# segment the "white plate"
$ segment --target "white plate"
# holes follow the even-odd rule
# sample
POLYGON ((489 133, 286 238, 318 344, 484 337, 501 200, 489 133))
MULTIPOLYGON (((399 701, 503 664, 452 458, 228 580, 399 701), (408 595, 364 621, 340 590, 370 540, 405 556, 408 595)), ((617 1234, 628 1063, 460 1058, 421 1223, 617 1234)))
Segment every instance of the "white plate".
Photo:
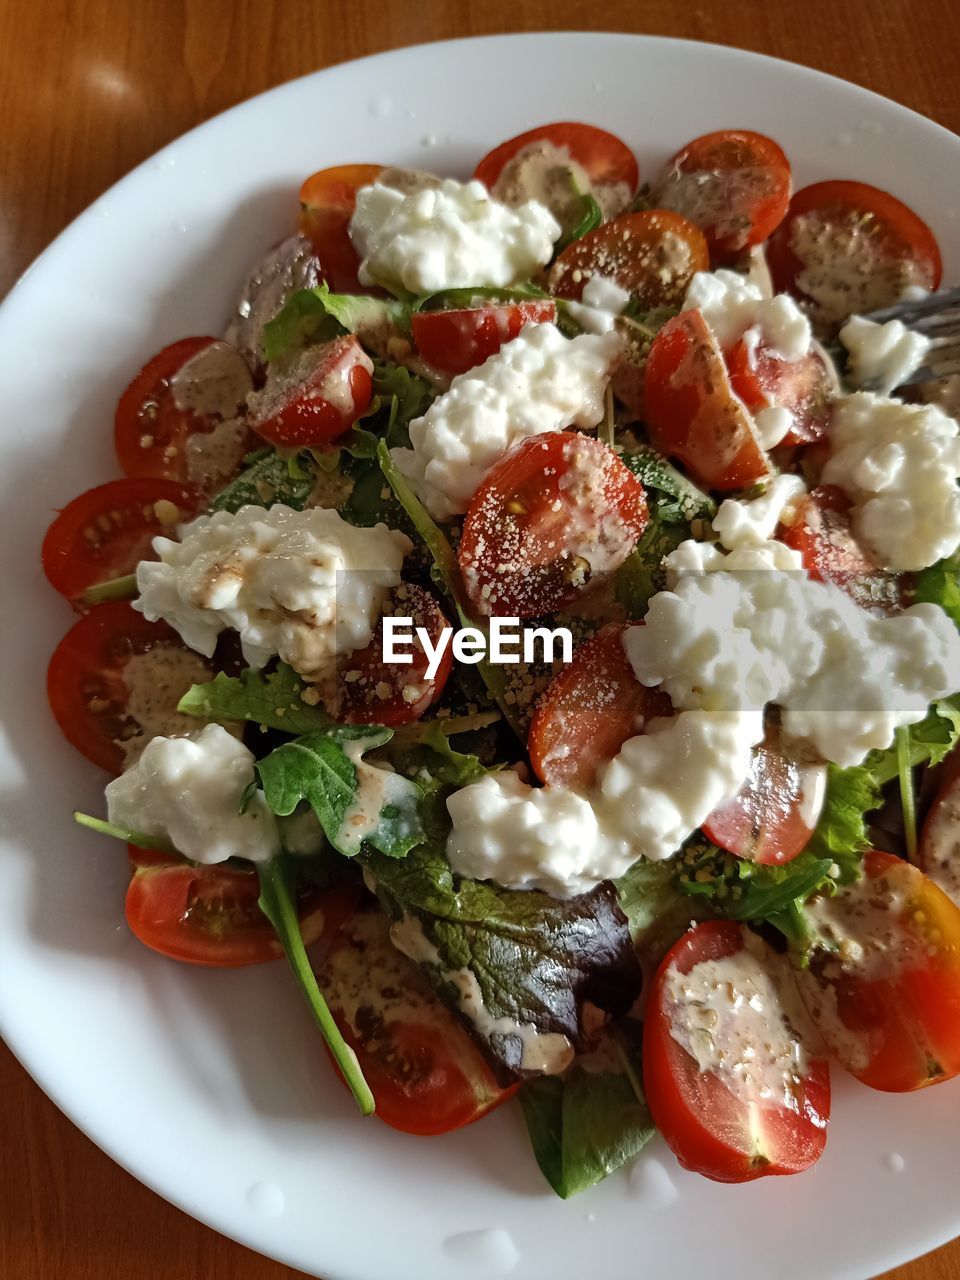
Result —
POLYGON ((298 184, 313 169, 350 160, 413 164, 464 175, 491 145, 546 119, 584 119, 608 127, 636 147, 645 176, 689 137, 721 126, 757 127, 778 139, 791 159, 798 186, 820 178, 853 177, 892 189, 929 221, 941 239, 948 282, 960 278, 960 229, 956 205, 960 139, 899 106, 822 74, 731 49, 631 36, 556 34, 500 37, 407 49, 344 65, 281 87, 202 126, 149 160, 95 203, 42 256, 0 309, 3 469, 2 724, 0 1027, 14 1051, 61 1108, 118 1162, 187 1212, 256 1249, 331 1280, 466 1280, 508 1273, 562 1280, 596 1274, 750 1276, 860 1280, 945 1241, 960 1229, 959 1081, 910 1097, 883 1097, 836 1076, 834 1115, 826 1156, 810 1174, 730 1189, 684 1174, 658 1141, 632 1171, 567 1204, 553 1198, 533 1164, 518 1107, 510 1105, 473 1129, 424 1143, 359 1119, 328 1066, 293 983, 281 965, 240 972, 194 971, 151 954, 133 941, 122 923, 124 852, 73 827, 71 809, 101 809, 100 778, 59 738, 43 697, 45 664, 71 617, 41 578, 38 549, 52 508, 115 473, 110 427, 117 395, 146 357, 176 337, 220 329, 245 267, 293 226, 298 184))

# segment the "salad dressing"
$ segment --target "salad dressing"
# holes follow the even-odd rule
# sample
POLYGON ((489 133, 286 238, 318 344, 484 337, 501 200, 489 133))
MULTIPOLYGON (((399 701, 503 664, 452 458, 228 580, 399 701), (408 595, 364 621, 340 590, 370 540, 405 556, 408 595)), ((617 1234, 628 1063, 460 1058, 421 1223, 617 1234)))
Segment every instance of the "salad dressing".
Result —
POLYGON ((604 222, 623 211, 630 199, 631 193, 626 183, 594 185, 586 171, 572 156, 568 149, 541 138, 525 146, 506 162, 493 188, 492 195, 507 205, 516 206, 532 200, 544 205, 563 226, 575 216, 577 198, 585 194, 592 195, 600 208, 604 222))
POLYGON ((222 341, 216 341, 203 348, 185 363, 170 379, 170 387, 176 407, 182 411, 189 411, 202 417, 235 418, 245 407, 247 395, 253 388, 253 380, 248 365, 237 349, 222 341))
POLYGON ((459 1009, 483 1037, 495 1035, 519 1039, 521 1045, 520 1070, 551 1075, 560 1074, 573 1060, 575 1052, 568 1038, 561 1033, 541 1031, 531 1023, 520 1023, 510 1017, 492 1015, 485 1005, 477 977, 471 969, 463 968, 442 975, 457 989, 459 1009))

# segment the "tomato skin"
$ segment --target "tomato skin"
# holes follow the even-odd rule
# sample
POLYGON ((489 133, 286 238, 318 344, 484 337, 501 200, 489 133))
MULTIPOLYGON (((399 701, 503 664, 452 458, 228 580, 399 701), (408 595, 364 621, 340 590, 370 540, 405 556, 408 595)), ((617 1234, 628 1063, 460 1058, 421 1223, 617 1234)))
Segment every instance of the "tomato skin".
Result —
POLYGON ((548 432, 520 441, 488 474, 469 505, 457 554, 468 594, 479 613, 523 618, 540 616, 580 597, 586 585, 582 561, 589 567, 592 555, 607 574, 619 566, 633 548, 647 524, 648 512, 643 486, 606 444, 579 432, 548 432))
MULTIPOLYGON (((661 962, 650 990, 644 1024, 643 1057, 644 1087, 654 1121, 683 1167, 720 1182, 739 1183, 770 1175, 785 1175, 804 1171, 818 1159, 824 1149, 830 1108, 829 1067, 824 1059, 814 1057, 807 1063, 795 1107, 756 1105, 754 1116, 747 1102, 737 1099, 715 1073, 699 1071, 696 1062, 671 1035, 671 1017, 664 998, 668 972, 674 966, 684 975, 701 962, 733 956, 744 947, 745 927, 731 921, 710 920, 685 933, 661 962)), ((767 947, 771 965, 779 961, 775 953, 767 947)))
POLYGON ((645 376, 645 405, 652 444, 663 454, 679 458, 702 484, 712 489, 731 490, 749 487, 767 475, 770 466, 757 438, 754 425, 742 402, 733 394, 719 346, 699 311, 693 308, 667 321, 655 337, 648 358, 645 376))
POLYGON ((681 303, 694 272, 709 269, 709 256, 705 240, 699 229, 680 214, 665 210, 653 210, 620 215, 573 242, 558 255, 550 274, 550 291, 560 297, 579 300, 592 274, 599 272, 633 295, 642 307, 648 308, 681 303))
POLYGON ((251 406, 251 425, 258 435, 275 445, 300 448, 329 444, 349 429, 368 407, 372 396, 372 363, 354 334, 348 334, 304 352, 295 368, 299 379, 272 394, 269 379, 265 391, 255 398, 251 406))
POLYGON ((836 1059, 862 1083, 883 1092, 909 1092, 960 1075, 960 908, 918 868, 885 852, 871 850, 865 856, 863 881, 842 887, 827 905, 829 920, 860 949, 838 954, 821 947, 799 979, 800 991, 810 1015, 836 1059))
POLYGON ((636 159, 624 142, 613 134, 591 125, 577 122, 560 122, 536 127, 504 142, 487 154, 477 165, 474 176, 492 190, 506 164, 520 151, 536 142, 545 141, 568 151, 571 158, 585 170, 593 184, 598 186, 624 184, 628 187, 631 196, 636 190, 639 180, 639 171, 636 159))
MULTIPOLYGON (((49 662, 47 680, 48 701, 64 737, 91 762, 115 775, 124 770, 124 754, 117 741, 126 723, 127 690, 123 678, 123 665, 132 654, 145 652, 160 644, 186 649, 180 637, 164 621, 149 622, 126 601, 101 603, 77 621, 62 639, 49 662)), ((215 673, 211 664, 210 677, 215 673)))
POLYGON ((392 1128, 417 1136, 435 1136, 471 1124, 517 1092, 519 1081, 503 1087, 497 1082, 483 1056, 457 1018, 441 1003, 415 964, 391 944, 387 920, 379 910, 360 910, 345 922, 317 973, 318 981, 341 1033, 358 1057, 359 1064, 375 1098, 377 1116, 392 1128), (345 1011, 347 1001, 357 1009, 350 1018, 345 1011))
POLYGON ((85 589, 98 583, 133 572, 141 559, 155 559, 151 546, 153 537, 170 534, 170 526, 161 522, 154 509, 157 502, 171 503, 180 513, 181 519, 190 519, 202 507, 202 496, 192 487, 169 480, 144 478, 115 480, 88 490, 70 502, 58 514, 45 535, 41 552, 44 571, 50 584, 78 608, 85 589))
POLYGON ((664 207, 682 212, 703 229, 713 261, 722 263, 733 261, 750 247, 763 242, 782 221, 788 209, 791 185, 791 169, 784 152, 771 138, 748 130, 722 130, 695 138, 671 158, 654 187, 653 198, 664 207))
POLYGON ((754 411, 776 404, 789 409, 793 416, 793 425, 780 442, 784 445, 807 445, 821 440, 827 432, 831 414, 832 380, 822 358, 816 351, 812 351, 798 361, 788 362, 774 356, 762 347, 752 352, 742 339, 726 357, 731 388, 750 410, 754 411))
POLYGON ((560 671, 539 701, 528 732, 528 750, 533 770, 544 784, 582 789, 592 785, 599 769, 617 754, 625 741, 643 731, 643 723, 651 717, 669 715, 672 710, 669 698, 659 690, 647 688, 637 680, 623 646, 623 634, 631 624, 610 623, 576 649, 571 663, 560 671))
POLYGON ((525 324, 551 322, 556 318, 556 304, 550 300, 533 300, 467 309, 415 313, 412 319, 412 331, 415 344, 422 357, 430 364, 451 373, 463 373, 481 364, 519 334, 525 324))
MULTIPOLYGON (((429 660, 420 640, 416 640, 412 648, 404 646, 403 651, 414 658, 410 664, 384 663, 384 644, 383 615, 372 640, 365 650, 355 651, 340 662, 337 676, 338 708, 336 717, 346 723, 382 724, 393 727, 414 722, 439 698, 453 668, 452 647, 447 645, 432 681, 426 677, 429 660), (405 691, 422 685, 419 696, 411 698, 403 696, 405 691), (384 692, 383 685, 389 686, 389 692, 384 692)), ((404 584, 392 593, 383 614, 411 618, 415 635, 417 626, 428 631, 432 646, 437 646, 442 630, 450 624, 435 597, 428 591, 414 584, 404 584)))
POLYGON ((805 187, 792 197, 787 215, 767 245, 767 258, 776 291, 787 291, 813 305, 813 316, 829 328, 854 312, 866 312, 891 305, 899 299, 906 284, 915 283, 932 290, 939 287, 942 277, 942 262, 936 239, 928 226, 911 209, 889 193, 863 183, 844 180, 830 180, 805 187), (827 241, 819 244, 822 265, 828 270, 831 253, 850 270, 850 246, 842 237, 857 233, 861 243, 862 285, 851 293, 841 315, 826 299, 805 291, 799 279, 808 265, 795 251, 794 244, 800 221, 813 218, 822 226, 834 228, 832 245, 827 241))
POLYGON ((357 277, 359 258, 349 236, 348 227, 354 211, 357 191, 362 187, 374 183, 383 169, 382 165, 354 164, 331 167, 314 173, 303 182, 300 192, 300 229, 311 242, 320 261, 323 277, 334 292, 354 293, 364 290, 357 277))
MULTIPOLYGON (((126 923, 141 943, 171 959, 203 967, 239 967, 280 958, 284 951, 271 924, 259 908, 259 878, 254 868, 242 869, 225 864, 198 866, 131 845, 129 849, 132 874, 125 901, 126 923)), ((305 945, 329 947, 342 922, 356 907, 361 891, 352 885, 319 890, 309 887, 299 896, 298 913, 305 945)))
MULTIPOLYGON (((183 482, 189 478, 185 446, 190 434, 209 432, 222 420, 222 416, 206 416, 177 405, 171 380, 192 359, 215 344, 225 349, 229 345, 213 337, 190 337, 169 345, 152 358, 137 374, 121 396, 116 411, 114 431, 115 448, 120 467, 127 476, 161 478, 183 482)), ((243 357, 236 351, 237 368, 250 391, 253 383, 243 357)))

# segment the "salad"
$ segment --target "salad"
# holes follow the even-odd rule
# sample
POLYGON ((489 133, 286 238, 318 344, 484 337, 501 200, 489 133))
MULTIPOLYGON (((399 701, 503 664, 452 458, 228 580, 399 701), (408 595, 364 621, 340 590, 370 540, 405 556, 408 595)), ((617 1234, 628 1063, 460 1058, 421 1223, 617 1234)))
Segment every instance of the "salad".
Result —
POLYGON ((302 184, 299 228, 251 269, 222 336, 183 337, 154 356, 119 397, 114 428, 120 478, 85 492, 57 514, 42 545, 45 574, 79 615, 49 663, 49 705, 67 740, 108 774, 104 815, 76 814, 79 823, 125 843, 131 871, 124 913, 145 945, 183 963, 234 967, 286 958, 333 1062, 360 1110, 412 1135, 444 1134, 518 1096, 537 1163, 558 1196, 575 1195, 630 1161, 659 1130, 684 1167, 728 1183, 807 1170, 825 1150, 832 1070, 884 1091, 907 1092, 960 1074, 960 432, 931 382, 910 386, 928 344, 897 320, 878 325, 862 314, 941 284, 940 254, 930 228, 894 195, 848 180, 793 190, 789 160, 769 137, 728 129, 693 140, 644 185, 627 144, 593 125, 564 123, 535 128, 491 150, 468 181, 366 163, 321 170, 302 184))

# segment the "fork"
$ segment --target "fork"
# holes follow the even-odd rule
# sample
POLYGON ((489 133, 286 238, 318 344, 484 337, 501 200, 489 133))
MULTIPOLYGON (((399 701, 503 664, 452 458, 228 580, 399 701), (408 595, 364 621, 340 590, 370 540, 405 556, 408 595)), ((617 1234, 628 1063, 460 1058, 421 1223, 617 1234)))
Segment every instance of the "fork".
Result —
POLYGON ((921 365, 910 375, 906 385, 912 385, 960 374, 960 287, 929 294, 918 300, 902 301, 888 308, 864 314, 865 319, 882 324, 892 320, 900 320, 910 329, 930 339, 931 344, 921 365))

